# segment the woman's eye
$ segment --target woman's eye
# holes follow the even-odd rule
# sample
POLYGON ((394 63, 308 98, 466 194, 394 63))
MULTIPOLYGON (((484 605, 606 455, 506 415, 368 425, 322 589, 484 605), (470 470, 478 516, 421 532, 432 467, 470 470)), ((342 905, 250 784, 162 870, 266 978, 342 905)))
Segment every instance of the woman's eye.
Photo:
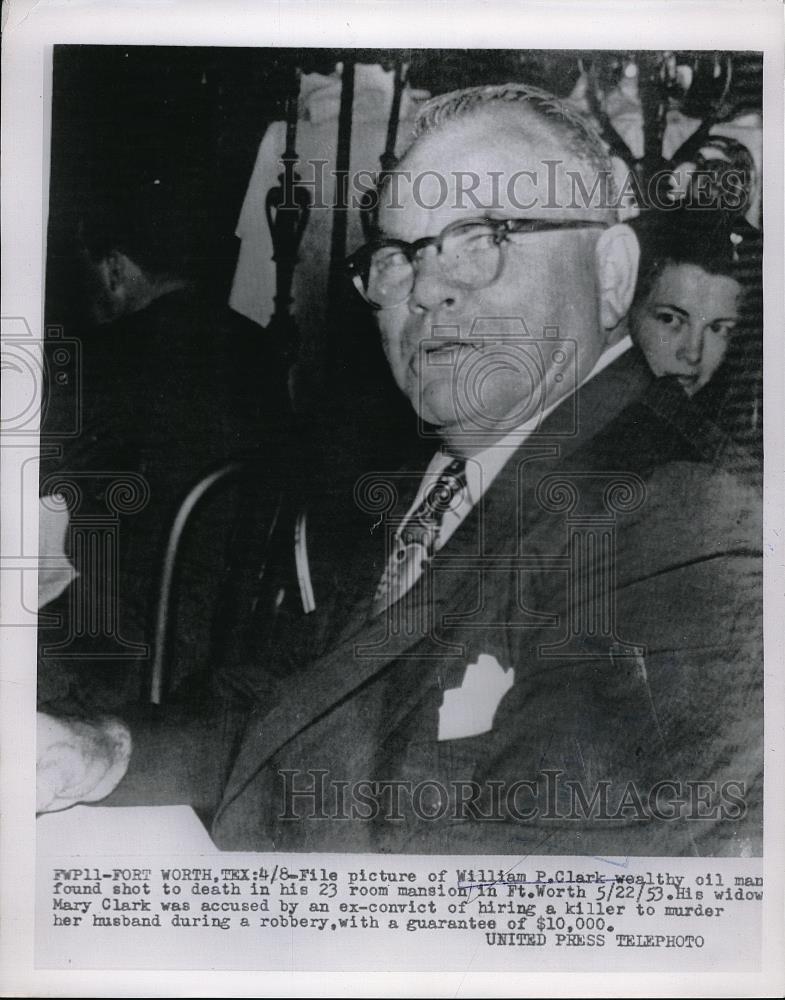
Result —
POLYGON ((735 327, 734 322, 724 321, 718 321, 711 324, 709 328, 711 332, 726 339, 730 337, 735 327))
POLYGON ((675 327, 681 325, 681 317, 677 314, 669 310, 658 310, 653 314, 656 321, 666 326, 671 326, 675 327))

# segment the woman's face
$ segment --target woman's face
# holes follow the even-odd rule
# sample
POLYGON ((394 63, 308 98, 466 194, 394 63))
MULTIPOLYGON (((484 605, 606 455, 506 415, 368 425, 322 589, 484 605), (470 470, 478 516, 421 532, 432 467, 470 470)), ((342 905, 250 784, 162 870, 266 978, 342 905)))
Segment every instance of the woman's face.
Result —
POLYGON ((710 274, 695 264, 668 264, 658 277, 644 301, 633 308, 631 319, 632 337, 644 352, 655 376, 676 376, 686 393, 691 396, 711 379, 724 357, 737 322, 741 289, 739 282, 729 276, 710 274))

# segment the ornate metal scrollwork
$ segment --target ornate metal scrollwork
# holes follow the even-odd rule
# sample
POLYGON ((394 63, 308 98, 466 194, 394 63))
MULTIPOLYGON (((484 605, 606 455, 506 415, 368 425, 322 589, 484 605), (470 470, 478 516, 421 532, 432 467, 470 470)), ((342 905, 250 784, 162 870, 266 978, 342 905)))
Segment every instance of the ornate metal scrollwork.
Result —
POLYGON ((296 148, 299 90, 301 73, 297 68, 293 90, 286 101, 286 145, 281 160, 284 170, 278 177, 278 185, 268 191, 265 202, 265 211, 273 245, 273 259, 276 265, 276 293, 274 297, 275 309, 269 325, 284 346, 284 353, 290 361, 296 357, 299 344, 296 323, 289 309, 293 302, 292 285, 299 247, 310 215, 311 196, 307 187, 300 183, 301 179, 295 168, 299 158, 296 148))

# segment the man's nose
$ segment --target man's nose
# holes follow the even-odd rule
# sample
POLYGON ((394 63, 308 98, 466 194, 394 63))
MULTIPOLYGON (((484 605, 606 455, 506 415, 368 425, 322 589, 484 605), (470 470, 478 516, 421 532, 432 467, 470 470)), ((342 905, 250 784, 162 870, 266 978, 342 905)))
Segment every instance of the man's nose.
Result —
POLYGON ((692 323, 685 333, 683 340, 677 351, 677 358, 685 361, 689 364, 696 365, 700 362, 702 356, 704 336, 703 327, 702 323, 692 323))
POLYGON ((417 313, 435 313, 441 311, 453 311, 458 305, 462 296, 462 288, 452 283, 444 273, 435 247, 429 247, 419 254, 414 263, 414 278, 409 300, 410 311, 417 313))

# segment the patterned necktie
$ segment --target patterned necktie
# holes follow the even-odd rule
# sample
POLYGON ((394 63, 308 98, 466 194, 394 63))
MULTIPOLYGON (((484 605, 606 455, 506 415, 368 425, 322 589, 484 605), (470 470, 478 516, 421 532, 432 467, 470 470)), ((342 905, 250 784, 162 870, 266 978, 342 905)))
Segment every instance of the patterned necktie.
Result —
POLYGON ((377 615, 394 604, 411 589, 422 574, 424 565, 433 557, 441 525, 445 512, 458 506, 462 492, 466 489, 466 461, 461 459, 454 459, 425 490, 424 498, 408 518, 396 536, 391 556, 373 599, 372 616, 377 615))

